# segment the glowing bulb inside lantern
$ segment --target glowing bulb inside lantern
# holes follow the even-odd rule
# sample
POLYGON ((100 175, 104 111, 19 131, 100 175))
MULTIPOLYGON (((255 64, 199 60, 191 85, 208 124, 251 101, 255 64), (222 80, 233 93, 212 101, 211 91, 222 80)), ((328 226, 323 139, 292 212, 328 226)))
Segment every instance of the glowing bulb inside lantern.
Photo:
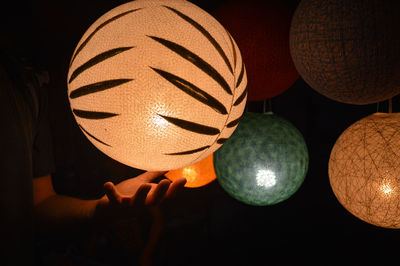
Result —
POLYGON ((267 188, 274 186, 276 183, 276 176, 274 172, 268 169, 261 169, 257 171, 256 179, 257 185, 260 186, 267 188))
POLYGON ((159 127, 164 127, 169 123, 166 120, 158 115, 155 115, 152 119, 152 123, 159 127))
POLYGON ((166 177, 172 181, 177 179, 183 177, 187 180, 186 187, 194 188, 204 186, 216 179, 216 175, 214 169, 213 158, 213 154, 209 155, 209 156, 193 165, 178 169, 172 170, 165 174, 166 177))
POLYGON ((394 188, 390 181, 390 177, 394 174, 390 172, 392 171, 387 170, 385 171, 384 171, 382 175, 383 179, 382 184, 380 188, 381 190, 385 195, 386 196, 393 196, 391 195, 392 193, 394 188))
POLYGON ((381 189, 383 192, 384 193, 387 195, 389 195, 392 191, 392 189, 390 185, 388 184, 383 184, 381 187, 381 189))
POLYGON ((185 168, 184 167, 182 175, 187 179, 187 182, 194 182, 194 181, 198 175, 198 173, 193 169, 189 167, 185 168))
POLYGON ((157 103, 150 107, 151 112, 150 110, 149 114, 150 116, 147 124, 147 133, 150 135, 154 136, 161 137, 165 135, 166 129, 169 124, 169 122, 164 118, 161 116, 171 116, 170 112, 168 112, 168 110, 165 104, 161 103, 157 103))

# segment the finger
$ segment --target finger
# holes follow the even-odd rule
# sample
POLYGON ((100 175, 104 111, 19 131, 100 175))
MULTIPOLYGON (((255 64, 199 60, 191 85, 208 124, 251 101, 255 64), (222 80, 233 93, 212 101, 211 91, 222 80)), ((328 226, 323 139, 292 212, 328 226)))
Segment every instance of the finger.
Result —
POLYGON ((142 184, 138 189, 134 196, 133 198, 132 196, 132 204, 133 208, 137 209, 142 208, 144 207, 146 199, 150 190, 152 186, 149 184, 142 184))
POLYGON ((132 201, 132 197, 128 197, 124 196, 126 197, 121 197, 121 205, 126 206, 130 206, 132 201))
POLYGON ((169 180, 165 179, 164 179, 157 184, 154 189, 153 192, 149 193, 148 197, 146 199, 146 205, 154 204, 158 204, 161 202, 165 195, 171 183, 169 180))
POLYGON ((144 183, 147 183, 152 181, 158 177, 159 177, 166 173, 168 171, 149 171, 135 177, 135 179, 144 183))
POLYGON ((171 198, 173 197, 183 189, 187 181, 185 178, 179 178, 172 182, 169 188, 166 193, 165 197, 167 198, 171 198))
POLYGON ((111 182, 106 182, 104 185, 105 192, 110 202, 111 203, 116 204, 121 203, 121 196, 116 189, 115 185, 111 182))

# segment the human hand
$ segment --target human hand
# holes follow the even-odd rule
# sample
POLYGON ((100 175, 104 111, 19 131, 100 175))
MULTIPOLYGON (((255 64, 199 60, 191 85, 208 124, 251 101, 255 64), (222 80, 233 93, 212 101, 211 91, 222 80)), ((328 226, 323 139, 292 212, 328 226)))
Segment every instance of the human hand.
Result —
POLYGON ((116 185, 111 182, 106 182, 104 186, 106 194, 103 198, 99 200, 98 208, 96 208, 97 212, 102 214, 102 216, 120 217, 121 218, 134 216, 139 212, 143 211, 147 206, 156 205, 165 199, 170 198, 177 194, 177 192, 183 188, 186 183, 186 179, 182 178, 178 179, 173 182, 165 179, 156 184, 150 182, 166 172, 146 172, 134 178, 128 179, 116 185))

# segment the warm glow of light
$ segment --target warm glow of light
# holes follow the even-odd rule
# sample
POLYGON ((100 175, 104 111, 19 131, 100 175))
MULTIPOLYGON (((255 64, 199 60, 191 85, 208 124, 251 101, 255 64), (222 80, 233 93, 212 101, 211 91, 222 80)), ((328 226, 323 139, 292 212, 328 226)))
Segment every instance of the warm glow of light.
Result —
POLYGON ((198 175, 198 174, 195 169, 191 166, 184 168, 182 172, 182 176, 186 178, 187 180, 187 182, 193 183, 198 175))
POLYGON ((169 136, 165 133, 168 131, 168 125, 169 125, 168 121, 161 116, 159 115, 170 116, 171 116, 171 111, 170 113, 164 103, 157 103, 152 105, 149 109, 148 118, 146 125, 146 133, 150 136, 161 137, 165 137, 169 136))
POLYGON ((262 186, 266 188, 268 188, 274 186, 276 183, 276 177, 274 172, 268 169, 259 169, 256 176, 256 181, 258 186, 262 186))
POLYGON ((381 186, 381 190, 384 191, 382 192, 388 195, 389 194, 392 192, 392 189, 390 185, 388 184, 384 184, 381 186))
POLYGON ((213 155, 212 153, 211 155, 207 157, 199 162, 193 165, 183 168, 170 171, 164 175, 172 181, 182 177, 186 178, 187 182, 185 186, 193 188, 198 187, 204 186, 216 179, 216 174, 214 170, 213 155))
POLYGON ((340 203, 352 214, 364 221, 377 226, 389 228, 400 228, 400 210, 398 207, 400 204, 399 190, 400 186, 400 154, 398 148, 400 144, 400 113, 394 113, 387 114, 383 113, 376 113, 358 121, 345 130, 337 140, 331 152, 329 164, 329 176, 332 189, 340 203))
POLYGON ((150 171, 166 171, 192 165, 211 154, 221 147, 221 141, 229 138, 236 128, 236 123, 231 127, 226 126, 241 117, 246 104, 247 77, 243 61, 238 47, 224 27, 208 13, 186 0, 147 0, 145 1, 131 1, 114 8, 102 16, 89 27, 78 43, 70 61, 67 81, 70 106, 77 123, 86 136, 96 148, 115 160, 132 167, 150 171))
POLYGON ((151 122, 157 126, 157 127, 164 128, 168 125, 168 122, 163 118, 157 115, 154 115, 151 120, 151 122))

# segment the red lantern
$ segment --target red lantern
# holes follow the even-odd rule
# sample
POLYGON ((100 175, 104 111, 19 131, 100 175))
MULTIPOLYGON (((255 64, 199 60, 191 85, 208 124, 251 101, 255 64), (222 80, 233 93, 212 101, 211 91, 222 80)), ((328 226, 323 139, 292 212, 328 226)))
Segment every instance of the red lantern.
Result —
POLYGON ((289 34, 291 18, 294 11, 294 7, 282 1, 263 1, 257 0, 252 2, 240 1, 232 1, 223 5, 213 13, 215 17, 232 35, 240 48, 243 59, 246 65, 248 80, 248 100, 253 101, 265 100, 276 96, 288 89, 299 77, 290 55, 289 42, 289 34))

